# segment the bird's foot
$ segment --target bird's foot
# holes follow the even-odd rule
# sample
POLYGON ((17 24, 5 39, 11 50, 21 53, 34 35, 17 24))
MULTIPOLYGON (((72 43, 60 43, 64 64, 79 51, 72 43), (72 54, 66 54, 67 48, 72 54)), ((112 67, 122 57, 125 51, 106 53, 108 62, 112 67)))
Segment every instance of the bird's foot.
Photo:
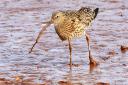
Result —
POLYGON ((89 64, 90 72, 89 70, 90 74, 99 64, 100 63, 93 59, 90 60, 90 66, 89 64))
POLYGON ((90 65, 97 66, 99 65, 99 62, 93 59, 90 60, 90 65))

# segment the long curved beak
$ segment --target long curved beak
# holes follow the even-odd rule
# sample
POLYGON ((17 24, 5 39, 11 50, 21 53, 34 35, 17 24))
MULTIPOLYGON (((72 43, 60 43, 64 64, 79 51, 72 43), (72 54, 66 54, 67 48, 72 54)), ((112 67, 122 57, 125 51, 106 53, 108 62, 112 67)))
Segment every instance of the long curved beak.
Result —
POLYGON ((31 48, 29 52, 30 53, 31 53, 34 47, 38 42, 41 36, 48 26, 49 26, 53 23, 50 21, 46 21, 48 22, 43 22, 41 23, 46 25, 42 26, 41 24, 41 28, 42 28, 38 35, 38 37, 37 37, 35 42, 31 48))

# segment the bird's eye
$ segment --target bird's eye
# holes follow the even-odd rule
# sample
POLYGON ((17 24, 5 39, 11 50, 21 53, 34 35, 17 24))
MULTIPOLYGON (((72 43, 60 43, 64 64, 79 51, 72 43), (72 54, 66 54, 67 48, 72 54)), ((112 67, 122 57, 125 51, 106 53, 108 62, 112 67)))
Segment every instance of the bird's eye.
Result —
POLYGON ((58 16, 54 17, 56 18, 60 17, 58 16))

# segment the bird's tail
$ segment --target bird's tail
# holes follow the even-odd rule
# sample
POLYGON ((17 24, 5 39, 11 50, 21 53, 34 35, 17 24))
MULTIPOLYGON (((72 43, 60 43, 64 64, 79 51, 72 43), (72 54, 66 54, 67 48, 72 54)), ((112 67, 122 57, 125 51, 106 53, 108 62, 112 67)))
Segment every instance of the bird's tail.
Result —
POLYGON ((94 19, 95 19, 98 13, 99 9, 100 8, 96 8, 94 11, 94 19))

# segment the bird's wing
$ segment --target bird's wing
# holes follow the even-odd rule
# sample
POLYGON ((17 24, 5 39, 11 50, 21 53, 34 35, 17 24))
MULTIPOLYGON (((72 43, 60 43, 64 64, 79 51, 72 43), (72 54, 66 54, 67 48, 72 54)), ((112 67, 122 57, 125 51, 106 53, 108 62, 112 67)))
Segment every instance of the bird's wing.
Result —
POLYGON ((78 17, 81 22, 82 23, 83 23, 87 26, 89 26, 91 22, 94 18, 94 11, 93 13, 92 9, 84 7, 83 7, 77 11, 78 17))

